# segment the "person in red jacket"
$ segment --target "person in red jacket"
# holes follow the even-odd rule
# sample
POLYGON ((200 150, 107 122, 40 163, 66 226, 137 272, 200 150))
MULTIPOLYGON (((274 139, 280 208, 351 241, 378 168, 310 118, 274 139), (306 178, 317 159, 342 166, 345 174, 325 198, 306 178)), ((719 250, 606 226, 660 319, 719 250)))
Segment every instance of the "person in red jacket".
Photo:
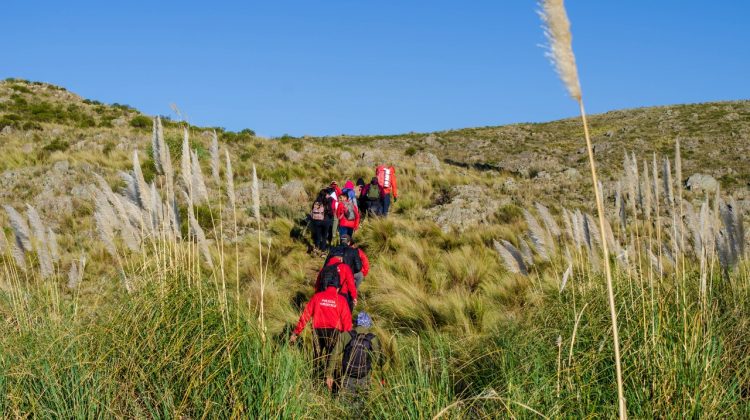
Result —
POLYGON ((352 238, 354 231, 358 229, 360 221, 360 213, 358 208, 349 198, 346 194, 341 194, 339 197, 336 213, 338 221, 338 226, 339 236, 348 235, 352 238))
MULTIPOLYGON (((329 259, 326 267, 336 265, 339 277, 340 293, 346 300, 350 311, 353 310, 354 305, 356 305, 358 296, 353 274, 351 269, 348 265, 344 263, 342 258, 338 256, 334 256, 329 259)), ((314 287, 316 291, 320 290, 322 277, 325 267, 318 273, 318 275, 314 287)))
POLYGON ((322 379, 328 360, 341 332, 349 332, 352 328, 352 315, 346 300, 339 292, 335 285, 330 285, 325 290, 315 293, 307 304, 289 341, 294 344, 312 317, 313 323, 313 332, 314 338, 313 345, 315 373, 322 379))
POLYGON ((356 249, 359 255, 360 259, 362 263, 362 268, 360 272, 354 274, 354 278, 355 286, 358 291, 361 283, 368 274, 370 268, 369 264, 369 260, 367 256, 363 250, 355 243, 351 239, 350 246, 355 249, 356 249))
POLYGON ((393 198, 393 202, 396 202, 398 197, 397 182, 395 173, 395 169, 393 166, 381 165, 376 167, 376 175, 379 185, 384 189, 384 197, 382 206, 383 208, 383 215, 387 217, 391 203, 391 198, 393 198))

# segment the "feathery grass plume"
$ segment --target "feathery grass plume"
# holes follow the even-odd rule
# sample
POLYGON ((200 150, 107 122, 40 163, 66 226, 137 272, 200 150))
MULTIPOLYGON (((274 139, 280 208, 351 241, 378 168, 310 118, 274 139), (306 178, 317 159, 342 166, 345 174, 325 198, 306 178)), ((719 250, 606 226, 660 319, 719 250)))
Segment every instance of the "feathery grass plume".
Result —
POLYGON ((545 34, 549 43, 547 54, 568 91, 569 95, 579 101, 582 97, 575 57, 572 48, 572 35, 570 31, 570 23, 562 0, 546 0, 541 3, 540 17, 543 21, 545 28, 545 34))
POLYGON ((228 150, 225 150, 226 167, 226 171, 225 175, 226 177, 226 185, 228 201, 231 208, 235 208, 236 204, 236 198, 234 184, 233 170, 228 150))
POLYGON ((161 145, 159 141, 159 132, 158 134, 159 116, 153 119, 152 130, 152 156, 154 164, 155 169, 158 174, 163 174, 162 160, 161 155, 161 145))
POLYGON ((659 207, 659 202, 661 195, 660 196, 659 183, 660 183, 658 167, 657 162, 656 153, 653 153, 652 158, 652 172, 653 194, 655 209, 655 216, 658 217, 659 215, 658 209, 659 207))
POLYGON ((50 256, 53 262, 59 262, 60 258, 59 246, 57 236, 51 228, 47 228, 47 243, 50 256))
POLYGON ((680 141, 677 137, 675 145, 675 174, 676 180, 680 190, 682 189, 683 182, 682 173, 682 169, 681 152, 680 141))
POLYGON ((569 211, 568 211, 564 206, 562 210, 563 214, 563 222, 566 234, 570 240, 574 240, 574 236, 571 218, 569 211))
POLYGON ((512 273, 519 274, 528 275, 528 272, 519 251, 511 244, 505 240, 501 240, 502 243, 495 240, 493 243, 497 253, 499 254, 507 270, 512 273))
POLYGON ((723 202, 720 202, 720 216, 722 220, 723 228, 723 237, 722 242, 725 247, 724 251, 726 254, 725 259, 727 264, 727 268, 733 268, 738 259, 739 254, 739 241, 737 237, 737 233, 735 227, 735 222, 736 218, 734 214, 734 209, 730 206, 723 202))
POLYGON ((254 216, 258 224, 258 229, 260 230, 261 221, 260 214, 260 194, 259 183, 256 170, 255 164, 253 164, 252 181, 252 188, 253 210, 254 216))
POLYGON ((590 241, 586 241, 586 235, 583 231, 583 222, 581 213, 580 209, 570 213, 571 219, 573 223, 573 237, 575 241, 576 247, 579 249, 585 245, 589 246, 590 241))
POLYGON ((194 204, 198 205, 207 202, 209 198, 207 189, 198 157, 197 150, 192 152, 191 156, 192 170, 192 191, 194 204))
POLYGON ((167 167, 168 165, 171 172, 171 164, 169 152, 169 149, 165 142, 164 138, 163 129, 161 118, 158 116, 156 117, 157 125, 157 141, 159 148, 159 155, 160 165, 162 169, 162 174, 167 175, 167 167))
POLYGON ((36 241, 36 249, 38 258, 41 277, 44 279, 51 277, 54 273, 54 267, 48 250, 48 246, 46 236, 46 229, 37 211, 33 206, 26 204, 27 210, 26 212, 33 235, 36 241))
POLYGON ((545 230, 541 226, 535 217, 527 210, 523 208, 524 217, 528 227, 528 234, 536 251, 542 260, 545 261, 549 260, 550 254, 553 250, 551 246, 545 230))
POLYGON ((672 205, 675 203, 674 198, 672 179, 671 172, 670 162, 669 158, 665 158, 663 164, 663 173, 664 191, 665 197, 667 204, 672 205))
POLYGON ((141 207, 139 201, 140 200, 138 190, 137 183, 134 176, 130 173, 121 171, 117 172, 125 184, 121 192, 128 200, 137 206, 141 207))
POLYGON ((220 165, 218 137, 216 132, 214 129, 212 132, 212 140, 210 148, 211 162, 212 175, 217 186, 220 182, 220 176, 219 165, 220 165))
POLYGON ((585 245, 587 249, 592 250, 593 246, 591 235, 591 230, 589 224, 588 218, 580 210, 576 210, 576 214, 580 228, 581 242, 585 245))
MULTIPOLYGON (((601 234, 600 230, 593 216, 587 213, 585 215, 586 222, 586 226, 589 231, 589 234, 591 242, 598 245, 601 245, 603 240, 605 240, 601 234)), ((605 220, 605 226, 606 224, 606 218, 605 220)))
POLYGON ((687 201, 683 201, 683 205, 685 209, 685 216, 687 220, 687 225, 689 229, 692 236, 692 241, 693 245, 692 249, 693 253, 696 257, 699 257, 701 252, 701 242, 700 221, 699 217, 691 203, 687 201))
POLYGON ((524 263, 529 267, 533 265, 533 254, 530 247, 528 243, 524 238, 520 238, 519 242, 520 248, 520 252, 523 258, 524 263))
POLYGON ((85 269, 86 263, 86 258, 83 254, 78 261, 72 261, 68 274, 67 288, 72 290, 78 287, 83 277, 85 269))
POLYGON ((211 255, 209 250, 205 233, 192 212, 188 210, 188 217, 190 229, 192 233, 196 240, 198 247, 208 266, 213 270, 213 264, 211 255))
POLYGON ((149 187, 144 178, 139 160, 137 149, 133 151, 133 176, 135 180, 139 202, 139 207, 147 212, 151 213, 151 200, 149 187))
POLYGON ((548 208, 542 204, 536 201, 535 206, 543 221, 548 232, 554 237, 559 237, 562 233, 556 221, 555 221, 548 208))
POLYGON ((154 229, 159 229, 162 223, 161 218, 163 211, 161 204, 161 199, 156 187, 155 183, 153 181, 150 185, 150 199, 151 204, 150 206, 152 210, 151 215, 151 221, 154 229))
POLYGON ((172 225, 175 236, 179 239, 182 239, 181 228, 181 220, 178 205, 175 197, 169 205, 171 220, 170 224, 172 225))
POLYGON ((727 281, 729 278, 729 273, 733 266, 733 262, 730 247, 731 249, 730 240, 725 231, 721 230, 716 234, 715 242, 716 242, 715 247, 717 251, 719 261, 723 276, 727 281))
POLYGON ((621 231, 625 231, 627 224, 626 213, 624 201, 621 189, 621 183, 619 180, 616 185, 615 194, 615 208, 620 224, 621 231))
POLYGON ((183 131, 183 137, 181 159, 181 171, 180 175, 183 183, 184 188, 189 191, 191 187, 192 183, 191 159, 191 155, 189 141, 189 135, 188 128, 184 126, 183 131))
POLYGON ((573 266, 572 261, 568 261, 568 266, 562 277, 561 284, 559 289, 559 293, 563 292, 572 273, 572 270, 573 266))
MULTIPOLYGON (((604 230, 605 217, 602 196, 598 183, 596 165, 581 90, 575 58, 572 47, 572 37, 569 20, 562 0, 543 0, 541 4, 541 15, 545 28, 545 33, 550 44, 550 56, 560 77, 566 86, 569 93, 578 103, 585 137, 597 212, 601 230, 604 230)), ((609 255, 606 240, 602 239, 601 243, 604 259, 608 301, 611 319, 617 389, 619 418, 623 420, 627 418, 626 404, 624 395, 616 309, 609 255)))
POLYGON ((108 253, 114 258, 119 259, 114 240, 115 237, 112 222, 115 218, 114 212, 105 195, 100 190, 94 195, 96 210, 94 213, 94 217, 98 235, 108 253))
POLYGON ((12 230, 16 239, 15 241, 23 252, 30 252, 32 249, 31 236, 30 231, 25 219, 11 206, 7 205, 2 205, 8 215, 12 230))
POLYGON ((604 237, 605 237, 611 251, 616 255, 620 254, 622 252, 622 248, 620 244, 616 239, 613 233, 612 227, 608 220, 605 219, 605 223, 604 227, 605 229, 605 233, 604 237))
MULTIPOLYGON (((636 204, 635 209, 642 208, 644 199, 643 195, 643 191, 640 176, 640 172, 637 159, 634 152, 632 152, 631 157, 632 172, 634 179, 631 186, 629 184, 628 188, 633 190, 633 193, 636 194, 636 204)), ((637 218, 637 214, 634 214, 633 217, 637 218)))
POLYGON ((652 209, 652 191, 650 183, 649 173, 648 166, 644 159, 643 166, 643 184, 645 186, 641 188, 644 193, 644 199, 642 207, 643 214, 645 220, 650 220, 652 209))
POLYGON ((18 268, 20 268, 24 272, 26 272, 26 262, 24 246, 21 239, 18 235, 14 235, 14 239, 10 245, 10 251, 15 261, 18 268))
POLYGON ((745 253, 746 243, 746 236, 743 218, 743 213, 742 209, 739 204, 735 200, 733 196, 730 200, 730 204, 733 210, 734 218, 734 228, 736 243, 737 251, 740 258, 744 257, 745 253))

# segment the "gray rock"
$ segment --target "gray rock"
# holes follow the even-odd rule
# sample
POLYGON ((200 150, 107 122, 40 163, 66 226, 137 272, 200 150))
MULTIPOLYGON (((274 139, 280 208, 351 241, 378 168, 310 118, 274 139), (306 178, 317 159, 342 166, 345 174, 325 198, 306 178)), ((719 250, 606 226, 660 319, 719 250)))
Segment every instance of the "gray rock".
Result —
POLYGON ((297 163, 301 161, 304 155, 294 150, 290 149, 285 152, 286 157, 290 162, 297 163))
POLYGON ((21 150, 22 150, 23 153, 28 154, 32 153, 34 149, 34 145, 31 143, 27 143, 23 145, 21 150))
POLYGON ((504 197, 499 200, 486 195, 487 191, 480 186, 472 185, 461 185, 453 188, 452 193, 454 195, 450 202, 430 209, 428 213, 444 232, 449 232, 453 229, 463 232, 467 229, 474 227, 482 223, 488 223, 490 219, 501 206, 510 202, 510 198, 504 197))
POLYGON ((719 184, 717 180, 711 176, 705 174, 697 173, 690 176, 686 182, 686 186, 689 190, 694 191, 715 191, 719 184))
POLYGON ((286 183, 280 188, 280 194, 284 199, 288 205, 305 206, 308 204, 309 197, 305 190, 304 185, 300 180, 293 180, 286 183))
POLYGON ((577 169, 573 168, 569 168, 562 172, 565 177, 569 180, 573 181, 578 180, 582 177, 580 173, 577 169))
POLYGON ((64 173, 68 171, 69 169, 69 162, 66 160, 62 160, 54 163, 52 168, 54 172, 60 173, 64 173))

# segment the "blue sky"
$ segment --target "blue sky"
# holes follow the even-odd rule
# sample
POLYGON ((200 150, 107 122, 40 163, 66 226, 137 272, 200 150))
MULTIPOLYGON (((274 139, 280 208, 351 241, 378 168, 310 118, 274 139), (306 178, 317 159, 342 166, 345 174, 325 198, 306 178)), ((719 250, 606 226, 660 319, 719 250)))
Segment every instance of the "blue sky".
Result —
MULTIPOLYGON (((0 37, 3 41, 0 77, 17 77, 59 84, 87 98, 130 104, 149 114, 171 114, 169 103, 176 103, 194 124, 220 126, 235 130, 251 128, 264 135, 383 134, 550 120, 575 115, 576 109, 543 54, 543 36, 534 1, 519 0, 425 1, 286 0, 268 1, 45 1, 5 0, 0 18, 0 37)), ((747 29, 750 1, 599 1, 567 0, 587 111, 593 112, 652 105, 750 98, 750 33, 747 29)))

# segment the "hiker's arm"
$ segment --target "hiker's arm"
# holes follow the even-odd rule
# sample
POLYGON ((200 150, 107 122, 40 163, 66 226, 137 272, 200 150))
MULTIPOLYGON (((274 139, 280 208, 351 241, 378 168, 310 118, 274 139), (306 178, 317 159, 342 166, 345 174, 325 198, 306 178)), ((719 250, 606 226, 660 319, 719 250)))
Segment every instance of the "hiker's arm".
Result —
POLYGON ((321 272, 318 272, 318 274, 316 280, 314 284, 314 290, 317 291, 319 290, 321 277, 321 272))
POLYGON ((348 291, 355 302, 356 303, 358 295, 356 287, 353 276, 352 270, 348 266, 342 265, 342 267, 346 267, 346 270, 342 269, 342 276, 345 277, 345 281, 348 286, 347 287, 348 291))
POLYGON ((312 311, 314 306, 314 302, 315 296, 307 304, 303 312, 293 333, 293 336, 298 336, 304 329, 306 325, 312 316, 312 311))

